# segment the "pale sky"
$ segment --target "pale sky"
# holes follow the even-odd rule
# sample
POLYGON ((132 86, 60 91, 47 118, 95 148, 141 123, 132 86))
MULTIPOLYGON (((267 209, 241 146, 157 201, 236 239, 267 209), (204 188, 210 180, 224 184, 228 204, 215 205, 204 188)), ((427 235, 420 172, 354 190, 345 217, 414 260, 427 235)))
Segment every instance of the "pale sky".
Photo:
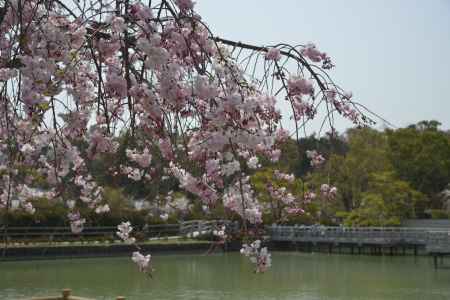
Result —
MULTIPOLYGON (((423 120, 436 119, 442 123, 444 129, 450 129, 450 0, 327 0, 282 0, 278 1, 260 0, 197 0, 196 10, 203 18, 215 34, 225 38, 262 45, 267 45, 285 42, 293 45, 314 42, 320 50, 327 52, 332 58, 337 67, 330 73, 336 82, 345 89, 353 92, 356 100, 364 104, 397 126, 401 127, 423 120)), ((339 122, 335 125, 340 132, 352 124, 339 122)))

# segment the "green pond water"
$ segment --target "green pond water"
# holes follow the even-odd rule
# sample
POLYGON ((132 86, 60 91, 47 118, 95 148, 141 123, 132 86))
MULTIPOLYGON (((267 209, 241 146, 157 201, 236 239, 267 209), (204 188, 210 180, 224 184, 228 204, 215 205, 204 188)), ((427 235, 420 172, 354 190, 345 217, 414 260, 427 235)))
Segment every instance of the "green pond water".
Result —
MULTIPOLYGON (((450 268, 434 270, 431 257, 398 256, 394 257, 336 255, 284 252, 274 252, 273 257, 273 266, 266 274, 254 274, 248 261, 237 253, 210 255, 172 255, 154 256, 154 279, 149 279, 143 276, 129 258, 110 258, 15 262, 0 262, 0 299, 20 299, 25 297, 57 294, 63 288, 71 288, 75 295, 97 299, 112 299, 121 294, 129 300, 158 299, 230 299, 234 300, 296 299, 304 300, 333 299, 339 300, 364 299, 392 299, 407 300, 450 299, 450 268)), ((450 267, 450 258, 443 262, 450 267)))

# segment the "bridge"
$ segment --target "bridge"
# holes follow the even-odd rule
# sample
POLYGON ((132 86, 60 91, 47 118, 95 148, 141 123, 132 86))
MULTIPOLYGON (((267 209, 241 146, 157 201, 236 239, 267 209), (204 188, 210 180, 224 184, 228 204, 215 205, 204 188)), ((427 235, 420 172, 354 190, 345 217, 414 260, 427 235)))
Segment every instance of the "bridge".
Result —
MULTIPOLYGON (((429 228, 417 227, 353 227, 319 226, 298 226, 274 225, 265 227, 266 238, 275 243, 284 242, 290 244, 305 244, 310 246, 327 245, 330 252, 335 248, 341 249, 343 247, 350 248, 352 254, 356 248, 360 254, 363 249, 369 249, 375 254, 381 254, 388 249, 390 254, 396 253, 399 248, 404 252, 412 248, 416 256, 419 250, 423 250, 427 253, 435 256, 450 255, 450 228, 446 227, 433 227, 429 228)), ((239 224, 228 221, 205 221, 196 220, 180 223, 180 235, 188 235, 194 232, 202 233, 206 232, 210 232, 219 226, 226 225, 229 231, 237 232, 239 229, 239 224)))
POLYGON ((437 267, 437 258, 450 254, 450 228, 419 228, 397 227, 342 227, 320 226, 279 226, 275 225, 266 227, 267 233, 273 243, 286 243, 296 245, 300 244, 307 245, 310 250, 313 246, 328 245, 328 251, 332 252, 334 248, 338 248, 339 253, 343 247, 349 249, 352 254, 356 248, 360 254, 365 249, 369 249, 372 254, 381 254, 388 250, 391 255, 401 249, 404 254, 406 250, 413 249, 415 255, 417 255, 419 249, 424 249, 426 253, 434 257, 435 264, 437 267))
POLYGON ((440 228, 442 229, 391 227, 342 227, 320 226, 275 226, 267 226, 266 228, 272 241, 282 241, 299 242, 340 244, 369 245, 401 245, 422 246, 426 248, 428 253, 437 250, 448 251, 450 254, 450 229, 440 228))

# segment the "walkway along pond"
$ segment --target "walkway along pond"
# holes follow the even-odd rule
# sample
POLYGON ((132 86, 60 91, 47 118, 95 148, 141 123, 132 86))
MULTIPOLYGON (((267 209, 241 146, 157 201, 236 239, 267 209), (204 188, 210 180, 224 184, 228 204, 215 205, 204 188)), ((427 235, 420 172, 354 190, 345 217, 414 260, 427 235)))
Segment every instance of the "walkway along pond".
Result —
POLYGON ((303 251, 306 245, 307 251, 311 251, 315 248, 320 251, 325 246, 330 253, 337 250, 340 253, 344 250, 350 251, 351 255, 357 251, 359 255, 368 250, 370 254, 397 254, 400 250, 403 255, 412 250, 413 254, 418 256, 419 252, 433 256, 435 268, 438 266, 438 257, 441 258, 450 254, 450 233, 449 229, 427 228, 380 227, 359 227, 355 228, 323 226, 278 226, 274 225, 266 228, 272 242, 280 247, 290 246, 297 250, 301 247, 303 251))
MULTIPOLYGON (((311 226, 295 226, 274 225, 266 227, 266 238, 272 245, 272 249, 283 249, 309 251, 322 251, 357 254, 415 254, 427 254, 433 256, 436 268, 438 265, 438 259, 450 254, 450 232, 448 228, 419 228, 397 227, 359 227, 355 228, 343 227, 311 226)), ((3 251, 3 258, 14 257, 47 256, 94 256, 115 255, 128 253, 132 250, 126 245, 98 244, 76 245, 68 244, 63 247, 47 247, 59 241, 84 241, 95 240, 112 241, 117 240, 115 233, 116 227, 94 227, 88 228, 80 235, 73 234, 68 227, 14 227, 0 229, 1 240, 20 241, 46 240, 49 244, 38 247, 14 247, 3 251)), ((142 230, 144 240, 162 238, 177 238, 192 236, 194 232, 203 233, 211 232, 215 229, 224 224, 232 231, 238 231, 239 224, 222 220, 208 221, 195 220, 173 224, 149 225, 142 230)), ((156 242, 151 245, 142 244, 149 251, 167 251, 194 250, 205 251, 211 246, 209 242, 192 241, 194 242, 160 244, 156 242)), ((237 250, 236 245, 230 245, 229 250, 237 250)))

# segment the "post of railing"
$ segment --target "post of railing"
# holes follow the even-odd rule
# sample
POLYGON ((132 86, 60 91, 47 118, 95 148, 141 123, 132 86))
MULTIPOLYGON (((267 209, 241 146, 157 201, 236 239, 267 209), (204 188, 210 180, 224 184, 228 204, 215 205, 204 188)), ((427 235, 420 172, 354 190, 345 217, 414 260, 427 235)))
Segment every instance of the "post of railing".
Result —
POLYGON ((71 290, 69 289, 64 289, 62 292, 62 299, 64 300, 68 300, 70 296, 71 292, 71 290))

